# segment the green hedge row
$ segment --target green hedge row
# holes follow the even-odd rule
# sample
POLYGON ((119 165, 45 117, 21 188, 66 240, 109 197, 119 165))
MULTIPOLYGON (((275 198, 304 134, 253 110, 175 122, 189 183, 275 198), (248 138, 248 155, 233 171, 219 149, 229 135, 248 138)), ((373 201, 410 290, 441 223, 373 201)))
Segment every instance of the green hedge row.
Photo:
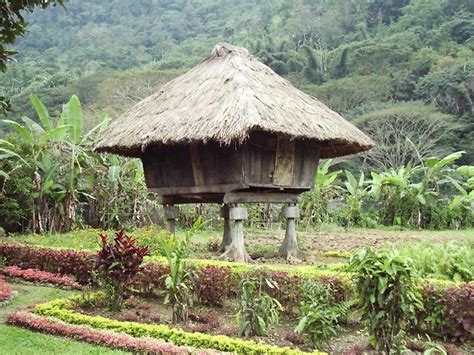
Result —
MULTIPOLYGON (((304 352, 286 347, 279 347, 255 342, 251 340, 244 340, 221 335, 211 335, 197 332, 192 333, 176 328, 172 328, 166 325, 144 324, 133 322, 127 322, 108 319, 100 316, 91 316, 85 315, 72 311, 71 308, 79 302, 81 302, 81 296, 76 296, 69 299, 60 299, 36 306, 33 312, 39 315, 54 317, 70 324, 88 325, 96 329, 103 329, 112 331, 125 333, 135 337, 142 337, 146 336, 171 342, 176 345, 181 345, 207 349, 212 349, 243 354, 308 354, 304 352)), ((311 354, 325 354, 321 352, 316 351, 311 354)))

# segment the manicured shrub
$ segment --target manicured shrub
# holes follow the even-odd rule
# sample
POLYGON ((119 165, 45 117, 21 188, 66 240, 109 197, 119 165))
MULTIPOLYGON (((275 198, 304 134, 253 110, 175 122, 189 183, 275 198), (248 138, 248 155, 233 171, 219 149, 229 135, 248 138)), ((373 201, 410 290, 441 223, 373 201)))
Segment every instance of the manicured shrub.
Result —
POLYGON ((0 275, 0 304, 6 301, 10 300, 10 299, 12 296, 13 290, 11 286, 5 282, 3 275, 0 275))
POLYGON ((92 254, 85 252, 80 252, 69 249, 64 249, 42 248, 18 244, 12 244, 0 243, 0 256, 3 256, 5 260, 5 265, 17 266, 23 269, 32 268, 63 275, 65 274, 72 275, 81 283, 89 283, 91 280, 91 274, 94 264, 94 258, 92 254))
POLYGON ((195 312, 189 312, 188 319, 196 323, 186 328, 193 332, 203 332, 208 333, 208 332, 218 328, 220 324, 219 316, 217 312, 213 312, 206 314, 195 312))
POLYGON ((265 291, 265 287, 272 288, 279 287, 275 282, 260 275, 259 277, 247 276, 242 279, 239 286, 241 290, 239 306, 239 310, 236 317, 240 336, 245 335, 245 336, 254 335, 264 336, 269 325, 279 323, 279 316, 283 308, 279 301, 272 297, 265 291))
POLYGON ((99 278, 101 285, 109 295, 110 303, 110 308, 115 311, 120 310, 125 296, 127 295, 138 273, 142 271, 143 258, 149 253, 147 247, 138 247, 135 240, 121 231, 115 233, 113 243, 109 243, 107 235, 101 235, 102 248, 99 252, 96 258, 96 267, 99 273, 99 278))
MULTIPOLYGON (((226 270, 230 273, 225 278, 225 286, 221 285, 220 281, 213 282, 208 276, 211 268, 207 268, 203 278, 196 277, 194 284, 196 289, 200 289, 200 282, 204 283, 202 290, 210 295, 213 291, 208 288, 210 284, 219 289, 218 294, 224 294, 223 289, 226 289, 225 298, 236 297, 239 293, 239 281, 246 275, 253 275, 261 273, 275 279, 279 285, 279 289, 265 289, 271 296, 279 300, 285 307, 285 311, 296 309, 301 299, 301 294, 298 290, 298 285, 304 281, 320 281, 330 287, 337 303, 350 298, 354 288, 354 284, 349 278, 349 273, 327 269, 321 270, 311 266, 268 267, 212 260, 185 259, 184 269, 193 269, 198 276, 201 269, 211 265, 217 270, 226 270)), ((89 253, 70 250, 63 251, 58 249, 35 247, 18 244, 6 244, 0 243, 0 255, 5 261, 5 265, 17 265, 23 268, 33 268, 63 274, 74 275, 82 285, 90 281, 94 263, 93 255, 89 253)), ((452 339, 464 339, 466 331, 458 333, 460 322, 455 323, 458 316, 454 313, 449 318, 453 323, 446 327, 443 322, 436 326, 437 319, 449 320, 443 313, 447 305, 446 289, 451 288, 452 297, 449 308, 462 310, 462 305, 456 306, 457 302, 467 302, 464 298, 460 297, 463 288, 471 284, 464 284, 454 287, 455 284, 449 281, 437 282, 431 279, 421 291, 425 312, 419 310, 417 318, 423 321, 419 324, 412 324, 411 329, 426 332, 432 335, 452 339)), ((147 262, 133 283, 133 288, 145 295, 153 295, 155 290, 163 289, 165 281, 164 275, 170 273, 166 258, 160 257, 146 257, 147 262)), ((203 302, 211 297, 202 296, 203 302)))
MULTIPOLYGON (((13 312, 8 317, 8 323, 17 326, 53 335, 66 337, 90 343, 129 351, 134 353, 173 354, 187 354, 191 353, 187 348, 146 338, 135 338, 126 334, 99 330, 84 326, 71 325, 56 321, 45 317, 41 317, 30 313, 20 312, 13 312)), ((216 353, 213 351, 204 351, 205 354, 216 353)))
POLYGON ((166 265, 155 263, 149 263, 144 265, 142 270, 138 276, 133 282, 133 288, 138 290, 142 294, 145 296, 151 296, 155 295, 156 290, 160 290, 164 289, 165 285, 165 280, 164 275, 168 275, 170 270, 168 265, 166 265))
POLYGON ((446 313, 448 332, 454 341, 465 341, 471 338, 472 340, 474 321, 474 283, 463 284, 463 287, 451 287, 445 290, 445 295, 443 299, 446 309, 446 313))
MULTIPOLYGON (((253 341, 227 337, 222 335, 218 336, 200 333, 193 333, 187 332, 181 329, 173 328, 163 324, 142 324, 138 323, 117 321, 98 316, 89 316, 69 310, 81 297, 74 297, 68 300, 56 300, 45 304, 37 305, 34 310, 34 313, 46 316, 54 317, 68 323, 73 324, 89 325, 96 329, 105 329, 126 333, 133 336, 140 337, 147 336, 158 339, 163 339, 177 345, 182 345, 191 346, 200 349, 213 349, 241 354, 303 354, 306 352, 286 347, 280 347, 259 343, 253 341)), ((314 355, 321 354, 317 351, 313 351, 314 355)))
POLYGON ((70 277, 65 275, 61 275, 55 274, 48 272, 35 269, 22 269, 16 266, 10 266, 3 268, 0 272, 7 276, 21 278, 28 281, 35 282, 44 283, 48 283, 66 287, 74 289, 82 289, 81 285, 76 282, 70 277))
POLYGON ((195 272, 195 292, 199 302, 204 305, 211 306, 215 306, 219 307, 223 306, 223 302, 227 297, 229 293, 228 284, 229 284, 228 279, 231 271, 227 268, 222 268, 212 265, 207 265, 195 272))
POLYGON ((301 294, 298 286, 300 285, 301 279, 298 275, 290 275, 286 272, 278 271, 269 272, 268 279, 273 280, 277 287, 269 287, 266 285, 265 290, 271 297, 276 299, 282 304, 284 311, 290 313, 292 310, 292 306, 296 304, 301 297, 301 294))
POLYGON ((474 283, 470 282, 447 288, 429 284, 425 284, 423 290, 423 297, 424 309, 419 311, 417 317, 420 321, 417 330, 448 339, 452 341, 466 341, 472 337, 474 318, 474 283))
POLYGON ((405 330, 408 326, 408 322, 415 320, 416 310, 422 308, 421 295, 414 282, 414 273, 408 262, 393 251, 364 249, 350 258, 350 270, 355 273, 355 280, 359 301, 359 306, 362 316, 368 327, 370 342, 379 351, 383 351, 387 353, 400 346, 400 341, 405 330))

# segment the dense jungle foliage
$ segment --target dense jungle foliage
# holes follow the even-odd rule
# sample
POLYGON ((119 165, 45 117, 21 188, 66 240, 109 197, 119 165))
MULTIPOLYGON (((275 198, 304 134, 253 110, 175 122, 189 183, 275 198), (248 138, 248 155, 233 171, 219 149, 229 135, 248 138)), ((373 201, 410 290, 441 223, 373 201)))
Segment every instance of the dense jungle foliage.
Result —
MULTIPOLYGON (((147 196, 140 162, 92 153, 93 138, 105 125, 134 103, 154 92, 162 85, 202 60, 217 42, 224 41, 243 46, 302 90, 318 98, 371 135, 378 145, 368 154, 346 160, 323 164, 318 174, 315 192, 303 196, 301 225, 308 228, 322 222, 334 222, 349 226, 395 225, 425 228, 459 228, 472 225, 474 144, 474 60, 474 4, 468 0, 321 0, 187 1, 71 0, 60 6, 38 11, 26 16, 28 23, 27 31, 12 48, 17 53, 7 64, 7 71, 0 75, 0 95, 10 99, 12 109, 0 124, 0 225, 9 230, 25 229, 58 231, 88 225, 110 228, 125 224, 145 224, 156 218, 156 203, 147 196), (339 209, 329 199, 345 201, 339 209)), ((187 206, 182 223, 190 225, 199 213, 212 220, 218 214, 212 208, 187 206)), ((279 219, 268 206, 254 206, 251 211, 255 224, 279 219)))

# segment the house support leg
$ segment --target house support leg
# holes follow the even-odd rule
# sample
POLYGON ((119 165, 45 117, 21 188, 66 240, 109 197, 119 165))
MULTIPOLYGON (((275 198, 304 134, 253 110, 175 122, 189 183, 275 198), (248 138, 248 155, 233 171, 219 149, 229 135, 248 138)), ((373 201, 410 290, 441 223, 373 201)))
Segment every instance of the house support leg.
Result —
POLYGON ((224 221, 224 226, 222 242, 219 250, 221 253, 225 252, 226 248, 231 244, 232 239, 231 232, 231 228, 229 216, 229 206, 227 205, 223 205, 220 210, 220 214, 224 221))
POLYGON ((287 224, 285 236, 284 240, 278 252, 278 256, 286 258, 287 260, 294 259, 299 259, 301 253, 299 252, 297 239, 296 234, 296 220, 299 216, 299 211, 298 206, 290 202, 287 207, 285 207, 283 211, 283 215, 287 220, 287 224))
POLYGON ((164 215, 167 222, 167 227, 168 231, 172 234, 175 234, 176 222, 176 220, 179 216, 179 210, 176 206, 172 205, 164 205, 164 215))
POLYGON ((244 207, 237 206, 231 206, 229 210, 229 219, 235 222, 234 228, 231 232, 231 241, 229 245, 227 245, 225 252, 221 256, 221 258, 232 261, 243 262, 247 262, 251 260, 250 256, 246 251, 244 242, 243 223, 244 220, 247 219, 247 209, 244 207))

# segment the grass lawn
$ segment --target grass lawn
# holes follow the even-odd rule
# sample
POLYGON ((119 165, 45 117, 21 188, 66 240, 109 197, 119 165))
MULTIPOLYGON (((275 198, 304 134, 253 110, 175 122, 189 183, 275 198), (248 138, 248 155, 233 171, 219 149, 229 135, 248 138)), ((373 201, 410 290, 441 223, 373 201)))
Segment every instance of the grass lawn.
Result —
MULTIPOLYGON (((32 245, 44 246, 60 248, 69 248, 77 250, 99 250, 99 234, 105 233, 112 237, 115 231, 107 231, 96 229, 84 229, 66 233, 56 234, 51 234, 47 233, 41 234, 16 234, 3 238, 0 237, 0 242, 15 242, 24 243, 32 245)), ((155 227, 139 228, 130 233, 133 236, 144 243, 157 242, 158 236, 162 231, 155 227)), ((192 241, 199 244, 205 244, 209 238, 213 236, 220 237, 222 232, 207 228, 193 235, 192 241)), ((185 230, 178 230, 176 234, 185 235, 185 230)))
POLYGON ((69 296, 75 292, 63 290, 56 288, 14 283, 10 283, 18 294, 11 303, 6 306, 0 308, 0 354, 127 354, 127 353, 72 340, 47 335, 20 328, 10 326, 5 324, 6 319, 8 314, 17 308, 28 306, 32 304, 69 296))

